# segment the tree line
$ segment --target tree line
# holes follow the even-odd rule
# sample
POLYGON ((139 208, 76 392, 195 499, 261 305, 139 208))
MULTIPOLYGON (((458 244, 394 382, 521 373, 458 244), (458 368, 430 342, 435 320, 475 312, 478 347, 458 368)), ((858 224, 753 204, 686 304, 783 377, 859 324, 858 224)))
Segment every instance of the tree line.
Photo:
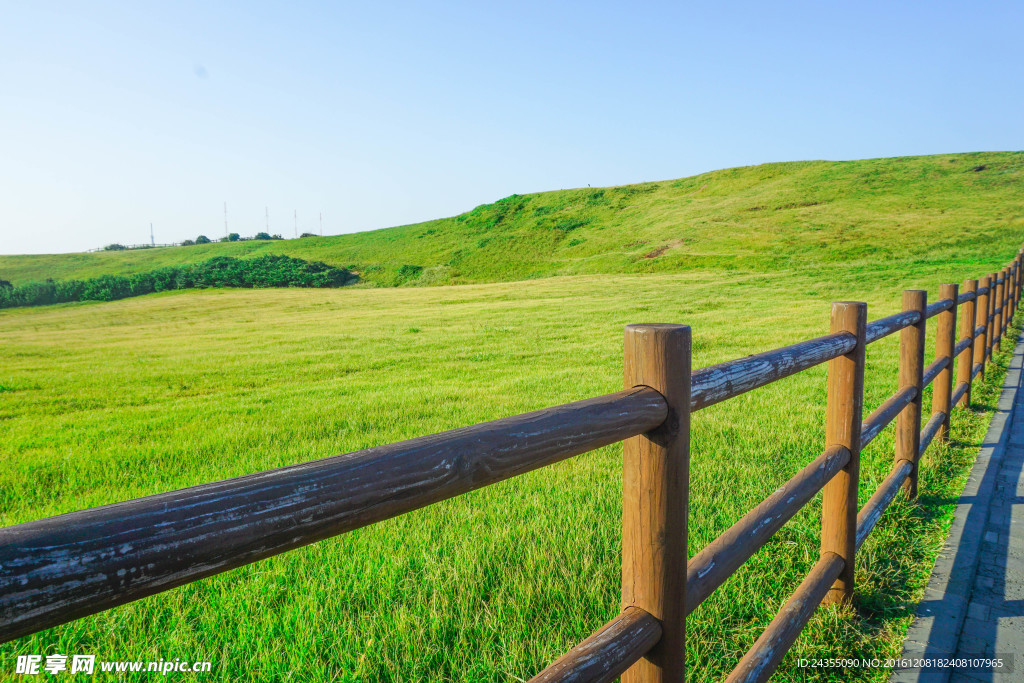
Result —
POLYGON ((163 291, 215 287, 259 288, 280 287, 339 287, 355 282, 359 276, 344 268, 282 255, 268 255, 249 259, 217 257, 195 264, 162 267, 148 272, 129 275, 106 275, 80 280, 48 280, 41 282, 28 282, 16 286, 5 280, 0 280, 0 308, 35 306, 80 301, 109 301, 163 291))

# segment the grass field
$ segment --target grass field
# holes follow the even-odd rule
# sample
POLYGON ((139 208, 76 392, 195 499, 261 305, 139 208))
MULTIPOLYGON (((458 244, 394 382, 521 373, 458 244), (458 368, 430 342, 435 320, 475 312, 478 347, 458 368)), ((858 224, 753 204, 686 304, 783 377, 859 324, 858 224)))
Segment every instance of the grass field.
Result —
MULTIPOLYGON (((565 190, 510 197, 451 218, 357 234, 267 242, 243 242, 145 250, 80 254, 0 256, 0 278, 18 283, 30 280, 81 278, 110 273, 133 273, 225 255, 238 257, 279 253, 351 268, 370 286, 482 283, 575 274, 672 272, 757 273, 787 268, 800 270, 856 267, 880 277, 889 270, 876 265, 891 259, 926 262, 938 268, 961 261, 979 242, 1015 251, 1017 234, 1024 226, 1024 152, 986 152, 837 162, 829 161, 790 162, 721 170, 687 178, 620 187, 565 190)), ((192 229, 181 228, 183 237, 196 237, 192 229)))
MULTIPOLYGON (((1020 244, 1020 213, 1002 207, 1006 221, 997 229, 991 207, 984 239, 893 231, 849 246, 864 253, 856 268, 799 260, 798 243, 758 273, 704 265, 693 272, 593 275, 432 288, 237 291, 215 290, 154 295, 116 302, 0 311, 5 343, 0 346, 0 524, 11 524, 407 438, 621 389, 622 326, 637 322, 682 322, 694 326, 695 368, 827 333, 829 300, 866 300, 871 320, 896 311, 900 288, 923 287, 934 296, 939 283, 987 273, 1008 262, 1020 244), (909 243, 960 245, 955 258, 882 258, 909 243)), ((215 671, 201 680, 434 681, 509 681, 526 679, 619 611, 621 447, 617 445, 352 533, 1 646, 0 677, 13 675, 15 654, 92 653, 103 659, 212 659, 215 671)), ((780 680, 885 680, 885 671, 798 673, 797 657, 882 657, 895 655, 949 523, 952 509, 986 427, 1006 355, 1000 355, 972 411, 955 410, 951 445, 932 447, 923 461, 919 504, 895 503, 858 557, 857 611, 821 610, 781 666, 780 680)), ((825 367, 820 367, 701 412, 694 420, 690 553, 700 549, 824 449, 825 367)), ((815 500, 689 619, 688 653, 692 681, 721 680, 818 558, 819 503, 815 500)), ((866 413, 895 390, 897 339, 888 338, 869 348, 866 413)), ((862 504, 892 465, 892 429, 877 438, 862 457, 862 504)), ((759 251, 756 234, 736 251, 767 261, 773 251, 759 251)))

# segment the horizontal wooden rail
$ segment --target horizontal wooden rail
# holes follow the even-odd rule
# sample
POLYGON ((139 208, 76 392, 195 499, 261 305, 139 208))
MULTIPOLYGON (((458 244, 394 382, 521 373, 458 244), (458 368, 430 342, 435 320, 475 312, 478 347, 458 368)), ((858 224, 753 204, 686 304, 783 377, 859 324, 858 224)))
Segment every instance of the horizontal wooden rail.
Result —
POLYGON ((811 571, 732 672, 726 679, 726 683, 760 683, 768 679, 810 618, 844 567, 845 561, 835 553, 827 552, 822 555, 811 571))
POLYGON ((841 469, 850 461, 850 451, 843 446, 835 446, 828 449, 692 558, 687 562, 686 604, 688 614, 698 606, 759 549, 841 469))
POLYGON ((920 434, 919 455, 922 455, 927 449, 935 435, 947 417, 946 413, 940 411, 933 414, 926 425, 922 429, 920 434))
POLYGON ((966 291, 959 294, 957 300, 958 304, 961 304, 976 300, 978 292, 970 291, 966 291))
POLYGON ((929 386, 934 380, 936 376, 950 364, 950 357, 943 357, 935 360, 930 365, 926 367, 922 374, 922 388, 929 386))
POLYGON ((896 417, 917 395, 917 389, 913 385, 903 388, 885 401, 862 422, 860 444, 862 450, 887 426, 893 421, 896 417))
POLYGON ((991 291, 991 287, 987 286, 982 286, 977 288, 976 294, 979 296, 986 294, 987 294, 991 291))
POLYGON ((904 311, 866 324, 866 343, 871 343, 903 329, 920 321, 920 314, 916 311, 904 311))
POLYGON ((875 527, 882 514, 889 506, 913 468, 913 464, 906 460, 899 460, 893 467, 889 474, 857 515, 856 549, 859 548, 875 527))
POLYGON ((963 382, 957 386, 953 394, 951 401, 951 405, 956 406, 960 400, 968 390, 970 386, 967 382, 963 382))
POLYGON ((971 338, 964 338, 957 343, 954 349, 953 354, 954 358, 958 356, 970 347, 973 341, 971 338))
POLYGON ((530 680, 530 683, 604 683, 612 681, 652 649, 662 636, 662 624, 649 613, 637 607, 628 607, 584 641, 563 655, 530 680))
POLYGON ((0 530, 0 642, 32 633, 407 512, 654 429, 666 419, 667 407, 662 395, 647 386, 631 390, 357 452, 21 524, 0 530))
POLYGON ((975 332, 975 339, 976 339, 987 331, 987 325, 982 324, 976 327, 975 332))
POLYGON ((972 381, 984 368, 984 363, 980 362, 973 367, 971 374, 972 381))
POLYGON ((925 315, 926 319, 934 316, 943 311, 950 309, 954 305, 954 301, 951 299, 944 299, 932 303, 927 306, 925 315))
POLYGON ((778 349, 703 368, 692 373, 691 390, 691 412, 707 407, 789 376, 850 352, 856 347, 856 338, 848 333, 837 333, 802 342, 778 349))

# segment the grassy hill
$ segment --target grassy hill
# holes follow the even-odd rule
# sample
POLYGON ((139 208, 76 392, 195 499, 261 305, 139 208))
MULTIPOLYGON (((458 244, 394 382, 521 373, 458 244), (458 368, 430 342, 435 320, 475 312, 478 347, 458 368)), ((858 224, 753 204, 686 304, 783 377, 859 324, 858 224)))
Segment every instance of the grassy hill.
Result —
POLYGON ((841 263, 871 269, 884 260, 895 258, 942 263, 960 259, 964 249, 979 242, 1014 253, 1024 224, 1024 152, 986 152, 837 162, 816 161, 769 164, 716 171, 682 179, 608 188, 590 188, 511 196, 451 218, 357 234, 268 242, 245 242, 133 251, 47 255, 0 256, 0 277, 16 283, 47 278, 62 279, 144 271, 160 266, 201 261, 218 255, 239 256, 278 253, 352 268, 368 283, 384 286, 476 283, 519 280, 556 275, 687 271, 698 268, 750 271, 785 268, 832 267, 841 263))

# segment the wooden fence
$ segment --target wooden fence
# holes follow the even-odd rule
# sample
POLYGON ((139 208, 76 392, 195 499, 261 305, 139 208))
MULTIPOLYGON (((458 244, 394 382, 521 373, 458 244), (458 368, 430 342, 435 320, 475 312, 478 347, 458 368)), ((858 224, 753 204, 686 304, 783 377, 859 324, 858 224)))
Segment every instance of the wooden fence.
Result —
POLYGON ((685 680, 685 618, 819 491, 823 491, 820 559, 727 680, 760 681, 767 679, 819 605, 850 601, 854 585, 854 555, 901 488, 912 498, 918 491, 918 460, 932 442, 947 439, 952 405, 969 405, 973 378, 984 372, 1017 307, 1022 292, 1022 250, 1007 268, 964 285, 942 284, 937 302, 927 304, 925 291, 904 291, 902 312, 868 323, 865 303, 833 303, 830 335, 695 371, 691 369, 691 332, 682 325, 629 325, 625 332, 625 391, 412 440, 30 522, 0 530, 0 641, 10 640, 405 513, 624 439, 622 613, 537 675, 533 681, 609 681, 620 675, 629 683, 672 683, 685 680), (828 361, 826 445, 823 453, 687 562, 690 421, 694 412, 828 361), (900 330, 899 390, 862 420, 865 349, 869 344, 900 330), (863 508, 857 511, 859 452, 895 419, 895 466, 863 508), (936 360, 924 366, 926 323, 936 317, 936 360), (931 414, 922 428, 922 394, 933 385, 931 414))

